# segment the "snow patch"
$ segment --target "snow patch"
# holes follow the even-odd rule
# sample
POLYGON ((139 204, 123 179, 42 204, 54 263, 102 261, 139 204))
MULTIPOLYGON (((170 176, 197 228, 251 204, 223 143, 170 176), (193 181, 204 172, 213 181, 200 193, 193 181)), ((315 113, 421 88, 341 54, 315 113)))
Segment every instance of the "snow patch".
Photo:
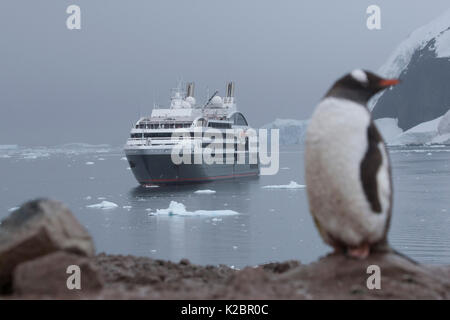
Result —
POLYGON ((414 31, 413 33, 397 47, 383 66, 379 70, 380 74, 386 77, 393 78, 398 77, 403 70, 407 67, 415 51, 418 50, 423 49, 431 39, 436 38, 436 45, 435 49, 439 57, 446 57, 450 56, 450 45, 448 41, 450 36, 449 25, 450 27, 450 10, 448 10, 436 19, 414 31))
POLYGON ((449 134, 450 132, 450 108, 449 111, 445 114, 441 120, 438 125, 438 134, 441 135, 449 134))

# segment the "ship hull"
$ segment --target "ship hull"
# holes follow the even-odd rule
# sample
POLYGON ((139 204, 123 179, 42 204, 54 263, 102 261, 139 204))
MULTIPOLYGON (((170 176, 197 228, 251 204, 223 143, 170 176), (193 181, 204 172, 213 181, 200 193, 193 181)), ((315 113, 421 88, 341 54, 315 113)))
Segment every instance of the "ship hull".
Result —
POLYGON ((259 164, 236 164, 181 164, 177 165, 173 163, 170 153, 166 154, 147 154, 141 150, 140 152, 132 151, 126 151, 126 155, 132 171, 138 183, 144 186, 153 185, 187 184, 192 183, 199 183, 218 180, 237 179, 252 177, 257 177, 259 174, 259 164))

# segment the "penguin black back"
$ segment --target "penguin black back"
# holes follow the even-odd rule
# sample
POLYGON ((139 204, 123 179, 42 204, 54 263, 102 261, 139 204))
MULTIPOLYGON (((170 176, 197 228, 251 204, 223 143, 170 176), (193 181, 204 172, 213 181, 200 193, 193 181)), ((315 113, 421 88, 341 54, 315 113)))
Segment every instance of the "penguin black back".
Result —
POLYGON ((398 79, 384 79, 368 71, 357 69, 336 81, 335 83, 325 96, 325 98, 331 97, 347 99, 358 103, 366 107, 368 101, 376 94, 391 86, 399 83, 398 79))

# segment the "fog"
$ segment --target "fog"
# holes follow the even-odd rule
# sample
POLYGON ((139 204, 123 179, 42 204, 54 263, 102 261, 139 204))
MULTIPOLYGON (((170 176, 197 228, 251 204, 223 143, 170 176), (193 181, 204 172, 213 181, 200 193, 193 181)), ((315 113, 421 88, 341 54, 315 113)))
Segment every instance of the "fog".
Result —
POLYGON ((168 103, 171 88, 177 85, 177 80, 195 81, 197 102, 206 100, 207 86, 212 93, 217 88, 223 95, 226 81, 236 81, 236 97, 239 109, 246 114, 250 124, 257 127, 278 118, 308 119, 317 102, 335 79, 357 67, 377 70, 395 48, 410 32, 428 22, 450 7, 447 0, 424 1, 390 0, 302 1, 243 1, 181 0, 177 1, 113 0, 43 0, 37 1, 1 0, 0 8, 0 144, 53 145, 71 142, 104 143, 119 145, 125 142, 132 124, 141 115, 150 113, 154 102, 168 103), (366 28, 366 7, 374 3, 381 7, 382 30, 371 31, 366 28), (68 30, 66 26, 66 9, 71 3, 81 7, 81 30, 68 30))

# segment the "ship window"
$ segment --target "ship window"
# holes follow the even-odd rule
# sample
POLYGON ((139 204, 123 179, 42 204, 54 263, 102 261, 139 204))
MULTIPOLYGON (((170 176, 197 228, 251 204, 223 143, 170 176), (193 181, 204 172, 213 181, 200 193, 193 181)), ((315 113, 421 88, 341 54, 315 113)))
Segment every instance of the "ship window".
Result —
POLYGON ((208 122, 208 127, 215 128, 231 128, 231 124, 229 123, 222 123, 210 122, 209 124, 208 122))
POLYGON ((247 121, 241 113, 235 113, 233 116, 233 121, 235 125, 246 126, 248 125, 247 121))

